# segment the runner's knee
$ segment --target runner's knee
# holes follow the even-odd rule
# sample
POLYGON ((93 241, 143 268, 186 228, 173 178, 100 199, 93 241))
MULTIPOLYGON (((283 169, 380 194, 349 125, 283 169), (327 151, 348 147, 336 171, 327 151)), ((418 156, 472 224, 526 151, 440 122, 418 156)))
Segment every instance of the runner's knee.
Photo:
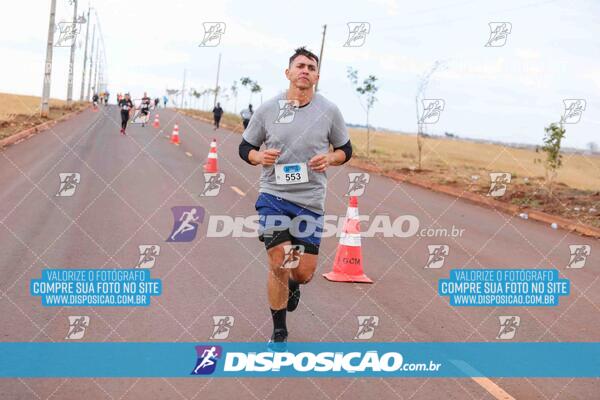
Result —
POLYGON ((269 265, 272 270, 279 270, 283 264, 284 260, 285 253, 283 245, 290 243, 286 242, 275 246, 269 249, 268 250, 269 265))

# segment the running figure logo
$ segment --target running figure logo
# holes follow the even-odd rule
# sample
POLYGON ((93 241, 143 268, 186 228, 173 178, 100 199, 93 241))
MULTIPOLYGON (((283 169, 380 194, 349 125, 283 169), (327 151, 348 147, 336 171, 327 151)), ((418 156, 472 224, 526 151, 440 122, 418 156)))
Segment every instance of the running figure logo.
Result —
POLYGON ((55 42, 54 47, 71 47, 77 36, 79 32, 81 24, 84 20, 79 19, 74 22, 60 22, 56 25, 59 31, 59 38, 55 42))
POLYGON ((215 371, 217 364, 217 359, 220 359, 222 355, 222 346, 197 346, 195 347, 197 354, 197 362, 195 367, 191 374, 192 375, 206 375, 211 374, 215 371))
POLYGON ((65 339, 68 340, 78 340, 83 338, 85 333, 86 328, 89 326, 89 322, 90 320, 89 316, 69 316, 69 330, 65 339))
POLYGON ((372 338, 375 330, 379 323, 379 316, 357 316, 358 322, 358 328, 357 333, 354 339, 361 340, 367 340, 372 338))
POLYGON ((591 245, 569 245, 570 253, 570 259, 568 264, 565 268, 574 269, 578 269, 583 268, 586 262, 587 257, 591 254, 591 245))
POLYGON ((437 244, 435 245, 427 245, 429 254, 427 262, 424 268, 429 269, 438 269, 442 267, 445 261, 445 257, 449 254, 449 245, 441 245, 437 244))
POLYGON ((496 197, 500 197, 504 195, 507 189, 507 186, 511 181, 512 176, 511 173, 500 173, 496 172, 494 173, 490 173, 490 177, 491 185, 489 190, 486 196, 496 197))
POLYGON ((55 196, 60 197, 68 197, 73 196, 77 186, 80 182, 80 173, 59 173, 60 183, 59 189, 55 196))
POLYGON ((420 124, 434 124, 438 122, 441 114, 445 107, 445 101, 442 99, 423 99, 422 102, 423 109, 421 117, 419 121, 420 124))
POLYGON ((278 100, 279 106, 279 113, 277 118, 274 123, 277 124, 286 124, 291 123, 294 119, 295 113, 299 107, 299 100, 278 100))
POLYGON ((561 119, 561 123, 568 124, 574 124, 579 122, 581 118, 583 112, 586 108, 586 100, 582 99, 565 99, 563 100, 565 111, 561 119))
POLYGON ((233 326, 235 320, 233 316, 213 316, 213 324, 214 322, 213 332, 209 339, 222 340, 226 339, 229 335, 230 331, 233 326))
POLYGON ((499 316, 500 324, 500 329, 498 335, 496 339, 505 340, 509 340, 513 339, 516 333, 516 329, 520 326, 520 316, 499 316))
POLYGON ((304 254, 305 248, 303 245, 284 245, 284 260, 282 264, 281 268, 293 269, 298 267, 301 256, 304 254))
POLYGON ((223 185, 225 180, 225 173, 204 173, 204 177, 205 181, 204 188, 200 196, 205 196, 210 197, 217 196, 220 191, 221 185, 223 185))
POLYGON ((226 25, 224 22, 203 22, 204 32, 204 38, 198 47, 214 47, 219 46, 222 35, 225 33, 226 25))
POLYGON ((490 31, 490 37, 485 46, 486 47, 501 47, 505 45, 508 37, 512 30, 512 24, 508 22, 491 22, 487 25, 489 25, 490 31))
POLYGON ((370 33, 370 23, 366 22, 351 22, 347 24, 349 30, 349 34, 347 40, 343 46, 344 47, 359 47, 363 46, 366 40, 366 36, 370 33))
POLYGON ((349 186, 348 190, 344 196, 356 196, 358 197, 364 194, 366 187, 370 180, 370 174, 366 173, 348 173, 349 182, 349 186))
POLYGON ((139 251, 139 257, 138 262, 135 268, 139 268, 148 269, 153 267, 155 263, 156 258, 160 253, 160 245, 138 245, 139 251))
POLYGON ((168 239, 165 241, 170 242, 189 242, 195 239, 198 229, 199 223, 202 223, 204 215, 204 208, 197 206, 177 206, 171 208, 174 218, 174 224, 172 232, 168 239))

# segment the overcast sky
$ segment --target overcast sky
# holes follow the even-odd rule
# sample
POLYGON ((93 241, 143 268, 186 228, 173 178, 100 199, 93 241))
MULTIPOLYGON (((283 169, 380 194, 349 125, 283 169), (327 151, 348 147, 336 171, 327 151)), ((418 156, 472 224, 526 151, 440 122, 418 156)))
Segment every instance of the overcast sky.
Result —
MULTIPOLYGON (((425 98, 444 99, 446 105, 437 123, 427 127, 433 133, 454 132, 460 136, 491 139, 510 142, 541 143, 544 126, 559 120, 564 111, 563 99, 584 99, 587 105, 579 123, 566 125, 568 134, 563 145, 584 148, 589 141, 600 142, 600 2, 592 0, 557 1, 529 0, 484 1, 478 0, 434 0, 426 2, 385 0, 345 2, 305 1, 301 2, 259 1, 150 0, 140 1, 95 0, 91 2, 99 17, 106 47, 107 79, 111 94, 128 91, 138 98, 145 89, 152 96, 162 96, 167 88, 181 88, 184 68, 187 72, 187 86, 200 90, 214 86, 218 55, 222 54, 220 84, 226 88, 243 76, 249 76, 263 86, 263 100, 271 97, 287 87, 284 70, 295 46, 305 45, 318 54, 323 24, 328 24, 319 91, 339 106, 348 123, 365 123, 365 115, 346 75, 347 66, 357 68, 360 81, 371 74, 378 78, 379 92, 371 117, 372 125, 409 132, 416 131, 415 97, 420 79, 437 60, 445 66, 432 75, 425 98), (203 22, 225 22, 225 32, 217 47, 198 47, 204 37, 203 22), (370 29, 362 46, 344 47, 349 35, 348 22, 368 22, 370 29), (485 46, 490 38, 489 22, 509 22, 512 29, 505 40, 492 41, 493 46, 485 46)), ((0 92, 41 95, 50 0, 21 0, 3 4, 0 16, 0 92)), ((66 98, 69 48, 55 48, 51 97, 66 98)), ((75 72, 75 98, 79 98, 83 53, 83 38, 81 34, 82 47, 77 50, 75 72)), ((70 20, 73 12, 68 0, 57 0, 57 22, 70 20)), ((251 99, 249 91, 240 89, 237 110, 251 99)), ((233 101, 223 101, 226 111, 233 111, 233 101)), ((88 0, 79 2, 80 13, 87 9, 88 0)), ((261 97, 254 95, 252 102, 259 106, 261 97)))

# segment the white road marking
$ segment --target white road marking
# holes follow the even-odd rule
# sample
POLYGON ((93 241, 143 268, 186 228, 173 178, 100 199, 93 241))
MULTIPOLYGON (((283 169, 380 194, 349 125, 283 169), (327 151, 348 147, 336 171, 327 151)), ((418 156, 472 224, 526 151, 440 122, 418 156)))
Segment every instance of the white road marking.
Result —
POLYGON ((189 152, 185 152, 186 156, 191 157, 192 157, 192 154, 189 152))
POLYGON ((484 377, 472 377, 473 380, 490 393, 494 397, 499 400, 515 400, 515 398, 510 395, 495 383, 488 378, 484 377))
POLYGON ((231 186, 231 189, 241 196, 245 196, 246 194, 241 190, 237 187, 235 186, 231 186))

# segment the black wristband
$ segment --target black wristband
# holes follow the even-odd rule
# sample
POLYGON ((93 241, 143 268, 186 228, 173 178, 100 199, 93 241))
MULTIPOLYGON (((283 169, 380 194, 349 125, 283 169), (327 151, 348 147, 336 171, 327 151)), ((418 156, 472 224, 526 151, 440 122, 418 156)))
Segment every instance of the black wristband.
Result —
POLYGON ((249 159, 249 154, 251 150, 255 150, 257 151, 261 148, 256 146, 255 146, 248 142, 244 139, 242 139, 242 141, 239 146, 239 155, 243 160, 252 165, 254 165, 249 159))
POLYGON ((352 147, 351 142, 349 139, 348 142, 343 145, 344 146, 334 148, 334 150, 340 150, 344 151, 346 157, 343 163, 342 164, 347 162, 348 161, 349 161, 352 156, 352 147))

